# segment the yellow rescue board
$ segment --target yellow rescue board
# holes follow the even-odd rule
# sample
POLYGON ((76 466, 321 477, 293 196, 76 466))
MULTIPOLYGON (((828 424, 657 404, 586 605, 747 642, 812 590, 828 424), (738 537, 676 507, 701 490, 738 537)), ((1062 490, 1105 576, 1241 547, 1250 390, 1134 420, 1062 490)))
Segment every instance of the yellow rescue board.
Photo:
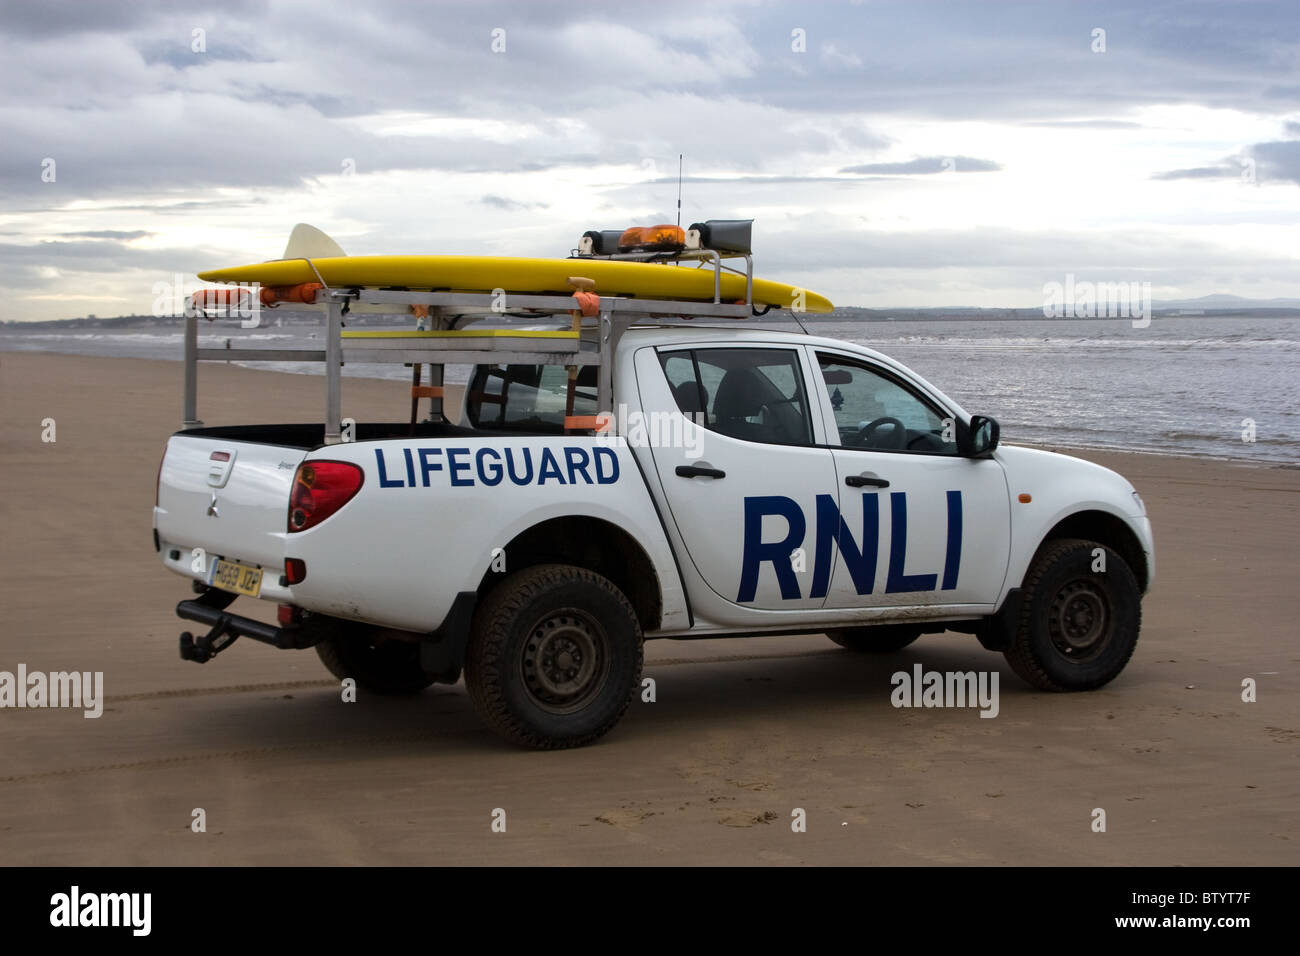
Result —
MULTIPOLYGON (((330 287, 391 287, 458 292, 489 292, 499 288, 514 294, 572 294, 567 278, 580 275, 594 280, 597 295, 712 301, 715 270, 687 265, 658 264, 594 259, 552 259, 458 256, 343 256, 311 259, 320 276, 330 287)), ((264 286, 288 286, 319 281, 311 266, 304 259, 286 259, 200 272, 200 280, 226 283, 257 282, 264 286)), ((824 296, 783 283, 755 278, 753 284, 755 304, 797 309, 802 295, 802 311, 826 313, 834 307, 824 296)), ((746 283, 744 276, 723 272, 720 294, 725 303, 744 299, 746 283)))

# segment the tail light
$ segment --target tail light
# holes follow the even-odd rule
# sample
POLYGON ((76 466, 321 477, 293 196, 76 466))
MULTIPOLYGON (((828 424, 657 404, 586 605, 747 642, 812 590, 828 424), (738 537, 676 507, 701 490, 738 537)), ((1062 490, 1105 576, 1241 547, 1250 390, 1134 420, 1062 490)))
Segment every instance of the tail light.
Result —
POLYGON ((364 473, 358 465, 337 461, 312 461, 301 464, 296 471, 290 498, 288 517, 288 531, 292 533, 306 530, 319 524, 339 510, 356 495, 364 482, 364 473))

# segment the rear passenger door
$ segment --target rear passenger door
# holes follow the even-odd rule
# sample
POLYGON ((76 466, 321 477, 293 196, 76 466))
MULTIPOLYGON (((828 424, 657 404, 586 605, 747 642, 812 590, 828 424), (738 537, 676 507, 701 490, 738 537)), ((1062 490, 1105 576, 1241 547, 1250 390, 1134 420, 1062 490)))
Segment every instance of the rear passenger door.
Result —
MULTIPOLYGON (((823 426, 810 394, 817 381, 811 377, 804 349, 792 346, 692 345, 639 351, 636 360, 638 388, 648 419, 643 423, 674 525, 691 563, 711 590, 728 602, 750 608, 783 610, 822 607, 824 595, 810 596, 811 533, 817 495, 836 494, 836 474, 832 451, 816 445, 823 426)), ((629 440, 636 441, 636 423, 629 423, 629 440)))

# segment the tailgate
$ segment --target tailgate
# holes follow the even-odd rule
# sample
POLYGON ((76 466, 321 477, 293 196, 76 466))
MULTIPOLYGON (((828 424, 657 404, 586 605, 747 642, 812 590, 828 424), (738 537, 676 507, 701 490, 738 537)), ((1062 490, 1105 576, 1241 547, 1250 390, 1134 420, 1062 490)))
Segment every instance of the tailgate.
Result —
POLYGON ((180 434, 171 436, 162 462, 153 522, 166 560, 168 549, 180 549, 187 570, 193 548, 203 548, 209 556, 283 571, 288 501, 297 464, 307 455, 303 448, 180 434))

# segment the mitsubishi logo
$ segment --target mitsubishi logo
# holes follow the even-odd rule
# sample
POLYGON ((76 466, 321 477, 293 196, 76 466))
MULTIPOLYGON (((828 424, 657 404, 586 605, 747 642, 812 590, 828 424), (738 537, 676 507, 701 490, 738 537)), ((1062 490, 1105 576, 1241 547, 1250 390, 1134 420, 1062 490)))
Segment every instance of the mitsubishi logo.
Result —
POLYGON ((217 502, 217 496, 213 492, 207 511, 207 516, 219 517, 217 502))

